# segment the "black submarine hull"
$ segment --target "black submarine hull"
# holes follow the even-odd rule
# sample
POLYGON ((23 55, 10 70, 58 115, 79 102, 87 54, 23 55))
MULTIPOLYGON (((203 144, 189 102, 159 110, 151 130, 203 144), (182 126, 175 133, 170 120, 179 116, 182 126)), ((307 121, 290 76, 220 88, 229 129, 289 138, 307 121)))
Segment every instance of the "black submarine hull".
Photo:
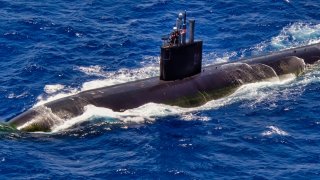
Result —
POLYGON ((261 81, 277 79, 283 75, 290 74, 300 75, 303 72, 306 64, 312 64, 320 59, 320 44, 316 44, 307 46, 291 49, 249 59, 213 65, 203 68, 202 73, 179 80, 169 81, 162 81, 157 77, 106 87, 86 91, 67 97, 59 99, 31 109, 10 120, 8 124, 24 131, 50 131, 53 126, 57 124, 57 121, 63 121, 82 114, 85 106, 91 104, 95 106, 108 108, 119 112, 138 107, 151 102, 171 105, 183 107, 192 107, 201 105, 211 100, 220 98, 232 93, 242 85, 261 81))

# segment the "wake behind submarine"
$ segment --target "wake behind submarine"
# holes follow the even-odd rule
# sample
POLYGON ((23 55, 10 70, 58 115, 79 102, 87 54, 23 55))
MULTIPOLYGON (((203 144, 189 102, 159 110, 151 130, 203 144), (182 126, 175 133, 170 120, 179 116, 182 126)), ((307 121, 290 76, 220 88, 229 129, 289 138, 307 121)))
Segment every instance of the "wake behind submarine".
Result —
POLYGON ((230 94, 237 90, 241 85, 262 81, 278 79, 284 75, 291 74, 300 75, 304 70, 306 64, 312 64, 320 59, 320 43, 272 53, 268 55, 266 55, 244 60, 213 65, 202 68, 202 51, 203 41, 199 40, 194 40, 195 24, 195 20, 189 20, 189 37, 187 42, 187 31, 186 12, 179 14, 174 28, 170 35, 162 38, 163 44, 161 47, 160 70, 160 77, 155 77, 101 88, 85 91, 74 95, 59 99, 31 109, 8 121, 9 125, 23 131, 33 132, 36 131, 51 131, 52 127, 56 125, 57 121, 62 122, 74 117, 78 116, 84 113, 85 105, 91 105, 108 108, 119 112, 138 107, 151 102, 183 107, 193 107, 202 105, 211 100, 217 99, 230 94))

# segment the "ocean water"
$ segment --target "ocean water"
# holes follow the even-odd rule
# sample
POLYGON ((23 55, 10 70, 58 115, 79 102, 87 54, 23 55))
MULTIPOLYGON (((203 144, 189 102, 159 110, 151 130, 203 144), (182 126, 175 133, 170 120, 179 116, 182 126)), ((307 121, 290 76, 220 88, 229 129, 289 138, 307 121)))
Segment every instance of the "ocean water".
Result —
MULTIPOLYGON (((303 75, 278 82, 264 82, 245 85, 230 96, 209 102, 201 107, 191 108, 182 108, 152 103, 120 113, 99 107, 87 106, 84 114, 64 122, 58 122, 51 133, 23 133, 0 124, 0 179, 191 179, 320 179, 320 94, 320 65, 315 64, 309 67, 303 75)), ((82 1, 0 1, 0 122, 5 122, 24 111, 49 101, 86 90, 159 75, 159 54, 162 35, 166 34, 172 29, 178 12, 187 10, 188 16, 196 19, 196 38, 204 41, 203 61, 205 66, 216 63, 227 62, 289 48, 320 42, 320 1, 311 0, 299 1, 295 0, 241 1, 230 0, 184 1, 151 0, 141 1, 86 0, 82 1)))

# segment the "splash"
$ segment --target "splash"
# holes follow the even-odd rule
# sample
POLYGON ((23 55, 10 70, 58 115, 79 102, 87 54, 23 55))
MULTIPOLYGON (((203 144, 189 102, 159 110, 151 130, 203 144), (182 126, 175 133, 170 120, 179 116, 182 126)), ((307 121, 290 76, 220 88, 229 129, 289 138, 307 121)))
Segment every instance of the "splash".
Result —
POLYGON ((88 75, 95 75, 99 76, 103 75, 103 67, 98 65, 95 65, 87 67, 81 66, 75 68, 75 69, 80 71, 88 75))
POLYGON ((60 124, 64 122, 64 120, 60 118, 51 111, 51 109, 43 106, 40 106, 35 108, 35 111, 39 112, 39 115, 34 117, 32 120, 19 127, 17 127, 18 130, 22 130, 31 132, 42 131, 51 131, 51 129, 50 127, 54 126, 56 124, 60 124))
POLYGON ((154 121, 158 117, 181 113, 183 112, 182 108, 177 107, 173 108, 167 105, 157 104, 153 103, 149 103, 140 107, 128 110, 124 112, 115 112, 107 108, 97 107, 93 105, 87 105, 85 108, 85 112, 81 115, 77 117, 71 119, 59 124, 52 128, 52 132, 56 132, 67 129, 75 125, 85 121, 90 120, 97 118, 103 118, 106 122, 111 123, 124 123, 128 124, 133 123, 142 123, 146 121, 154 121))
POLYGON ((238 55, 238 53, 234 51, 232 52, 228 52, 223 54, 222 57, 218 55, 219 54, 213 52, 209 53, 203 55, 203 65, 206 66, 216 64, 224 63, 228 62, 232 59, 236 58, 238 55))
POLYGON ((156 76, 159 74, 158 65, 156 66, 147 66, 143 68, 133 69, 134 70, 126 69, 121 69, 115 72, 108 73, 104 73, 104 75, 105 79, 97 80, 92 81, 84 83, 81 88, 81 91, 84 91, 97 88, 115 85, 118 84, 144 79, 156 76))
POLYGON ((320 42, 320 24, 315 24, 307 23, 298 22, 291 24, 283 28, 279 34, 268 41, 262 42, 256 45, 252 48, 253 54, 257 55, 263 53, 261 52, 275 51, 293 48, 295 47, 313 44, 318 43, 320 42))
POLYGON ((142 63, 143 68, 132 69, 128 69, 124 68, 117 71, 108 72, 103 70, 103 67, 98 65, 86 67, 81 66, 76 68, 78 70, 88 75, 93 75, 103 77, 103 79, 99 79, 83 83, 81 87, 77 88, 73 88, 59 84, 53 85, 45 85, 44 90, 45 94, 40 95, 37 99, 39 101, 32 107, 37 107, 44 104, 52 101, 79 93, 85 91, 98 88, 105 87, 137 80, 144 79, 157 76, 159 74, 159 70, 158 66, 159 62, 159 58, 151 56, 145 56, 142 62, 148 61, 148 63, 142 63))
POLYGON ((252 56, 257 56, 275 51, 285 50, 288 49, 318 43, 320 42, 320 24, 316 24, 297 22, 288 25, 281 30, 278 35, 274 36, 269 40, 264 41, 246 49, 244 49, 238 52, 233 51, 224 53, 225 54, 220 55, 214 52, 203 54, 203 65, 206 66, 210 65, 215 64, 230 62, 231 60, 235 60, 239 58, 246 58, 252 56))
POLYGON ((46 85, 44 88, 45 93, 50 94, 56 93, 56 92, 61 90, 64 89, 65 86, 60 84, 56 84, 54 85, 46 85))
POLYGON ((275 47, 281 49, 285 49, 297 46, 307 45, 316 43, 320 42, 320 24, 315 25, 302 23, 295 23, 285 28, 283 28, 283 29, 279 35, 273 38, 272 37, 271 44, 275 47))
POLYGON ((263 82, 254 83, 245 85, 239 88, 236 92, 229 96, 219 99, 207 102, 207 103, 201 106, 192 108, 184 108, 180 107, 161 104, 149 103, 144 105, 137 108, 127 110, 123 112, 115 112, 110 109, 101 107, 97 107, 93 105, 87 105, 83 114, 77 117, 64 121, 54 124, 56 125, 52 128, 52 132, 57 132, 62 131, 75 126, 81 123, 86 121, 90 121, 96 119, 104 119, 108 123, 135 124, 143 123, 147 121, 150 122, 154 122, 158 118, 166 116, 179 116, 181 120, 185 120, 187 121, 194 120, 207 121, 211 119, 210 117, 204 116, 198 114, 199 111, 212 110, 221 108, 221 107, 229 105, 233 103, 247 101, 261 101, 266 100, 271 98, 274 93, 273 91, 265 91, 266 88, 270 88, 275 86, 282 85, 288 83, 292 81, 292 78, 285 81, 263 82))
MULTIPOLYGON (((46 93, 47 94, 43 94, 36 98, 38 102, 32 107, 34 108, 42 105, 48 102, 49 102, 62 98, 69 96, 74 95, 80 92, 79 90, 74 88, 66 87, 62 85, 61 86, 65 87, 63 88, 58 88, 51 91, 49 91, 53 93, 49 93, 45 91, 46 93)), ((47 87, 47 86, 48 85, 44 86, 47 87)))

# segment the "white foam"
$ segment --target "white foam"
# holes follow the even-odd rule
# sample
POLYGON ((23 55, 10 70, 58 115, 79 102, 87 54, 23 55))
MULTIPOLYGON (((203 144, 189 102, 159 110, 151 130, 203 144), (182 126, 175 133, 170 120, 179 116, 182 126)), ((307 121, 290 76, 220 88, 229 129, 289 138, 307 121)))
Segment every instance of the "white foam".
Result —
POLYGON ((277 48, 282 49, 286 49, 298 46, 307 45, 316 43, 320 42, 320 24, 312 25, 314 24, 298 23, 293 23, 293 24, 283 28, 279 35, 271 39, 271 45, 277 48))
POLYGON ((134 81, 141 79, 144 79, 157 76, 159 75, 159 61, 160 61, 159 57, 155 56, 144 56, 141 65, 144 68, 131 69, 123 68, 116 71, 111 72, 107 72, 103 71, 103 68, 99 66, 81 67, 79 69, 80 71, 85 72, 85 73, 90 75, 92 74, 101 76, 105 77, 102 79, 86 82, 82 85, 81 90, 82 91, 103 87, 134 81))
POLYGON ((96 117, 102 117, 106 119, 123 123, 141 123, 146 121, 146 120, 150 121, 154 121, 156 117, 166 116, 172 114, 177 114, 183 112, 182 108, 172 108, 171 106, 151 103, 149 103, 140 107, 128 110, 124 112, 115 112, 110 109, 106 108, 98 107, 91 105, 87 105, 85 108, 85 112, 80 116, 71 119, 66 121, 61 124, 57 124, 56 126, 52 128, 52 132, 57 132, 71 127, 74 125, 96 117))
POLYGON ((52 94, 58 92, 56 91, 62 90, 65 86, 60 84, 56 84, 54 85, 47 85, 44 87, 44 91, 48 94, 52 94))
POLYGON ((239 98, 238 102, 239 101, 245 101, 248 103, 243 103, 242 106, 250 107, 254 109, 256 105, 259 104, 264 101, 276 101, 276 100, 278 93, 276 89, 273 89, 276 87, 283 86, 290 83, 295 80, 295 76, 288 76, 287 79, 284 79, 280 81, 279 79, 272 79, 272 81, 267 81, 249 84, 243 86, 234 94, 235 98, 239 98))
MULTIPOLYGON (((248 49, 250 50, 252 55, 258 55, 262 53, 265 53, 269 51, 276 51, 281 50, 288 49, 305 45, 315 44, 320 42, 320 24, 313 24, 300 22, 296 22, 284 27, 278 35, 274 37, 270 40, 264 41, 248 49)), ((249 50, 244 50, 247 51, 249 50)))
POLYGON ((315 64, 308 67, 307 71, 303 74, 303 79, 300 81, 296 83, 299 83, 299 85, 307 85, 311 83, 311 82, 315 83, 319 83, 320 81, 320 66, 319 62, 315 64))
POLYGON ((102 67, 98 65, 95 65, 87 67, 82 66, 75 68, 82 72, 88 75, 94 75, 103 76, 103 67, 102 67))
MULTIPOLYGON (((45 93, 49 94, 49 96, 42 94, 37 98, 38 102, 33 106, 36 107, 52 101, 65 97, 69 96, 74 95, 83 91, 94 89, 102 87, 105 87, 137 80, 144 79, 156 76, 159 74, 159 57, 149 56, 144 56, 142 66, 144 68, 130 69, 123 68, 117 71, 109 72, 103 71, 103 67, 97 65, 93 66, 86 67, 82 66, 75 68, 75 69, 80 71, 88 75, 94 75, 104 77, 104 79, 99 79, 83 83, 80 88, 71 88, 60 84, 52 85, 47 85, 43 88, 45 93)), ((8 98, 16 98, 16 95, 12 94, 8 98)))
POLYGON ((223 54, 222 57, 217 54, 213 52, 209 53, 203 55, 203 65, 206 66, 216 64, 225 63, 230 61, 230 59, 235 57, 239 54, 238 53, 233 51, 234 52, 228 52, 223 54))
POLYGON ((17 98, 15 99, 26 97, 28 94, 28 92, 24 92, 20 94, 10 93, 7 97, 7 98, 12 99, 17 98))
POLYGON ((289 135, 286 131, 282 130, 279 128, 275 126, 269 126, 267 127, 269 130, 263 132, 262 135, 263 136, 270 136, 274 135, 287 136, 289 135))
POLYGON ((263 91, 264 88, 267 88, 272 86, 276 86, 280 84, 284 84, 289 82, 289 80, 286 81, 264 82, 253 83, 245 85, 239 88, 236 92, 229 96, 216 100, 212 100, 201 106, 192 108, 184 108, 180 107, 161 104, 149 103, 139 107, 132 109, 127 110, 123 112, 115 112, 107 108, 92 106, 94 105, 89 105, 85 107, 85 111, 82 115, 63 122, 55 125, 52 130, 54 132, 58 132, 69 128, 73 126, 82 122, 97 118, 103 118, 107 120, 111 120, 112 122, 125 123, 144 123, 145 121, 152 122, 157 118, 165 116, 176 115, 180 116, 180 119, 189 121, 192 120, 196 120, 207 121, 211 119, 210 117, 199 115, 199 111, 216 109, 236 102, 240 102, 246 100, 250 100, 255 101, 255 103, 259 102, 263 100, 270 99, 275 92, 269 91, 263 91))
POLYGON ((53 93, 52 95, 47 97, 48 96, 42 95, 41 95, 38 97, 37 98, 38 102, 32 107, 37 107, 46 103, 62 98, 76 94, 80 92, 78 89, 68 88, 64 87, 66 88, 60 89, 60 91, 63 90, 67 92, 60 92, 56 94, 53 93))
POLYGON ((149 66, 142 68, 130 70, 131 69, 121 69, 116 72, 106 73, 105 74, 105 79, 96 80, 87 82, 82 85, 81 90, 82 91, 98 88, 103 87, 124 83, 141 79, 145 79, 151 77, 157 76, 159 74, 159 70, 158 65, 156 66, 149 66))
POLYGON ((181 114, 181 119, 184 120, 188 121, 195 120, 203 121, 207 121, 211 120, 211 117, 198 115, 196 113, 190 112, 191 113, 187 113, 181 114))
POLYGON ((63 122, 64 123, 57 123, 55 127, 52 128, 52 132, 56 132, 67 129, 77 124, 91 119, 98 118, 103 118, 107 121, 111 121, 112 123, 116 122, 126 124, 136 123, 153 122, 157 118, 172 115, 181 115, 185 117, 189 115, 189 118, 184 120, 194 120, 198 119, 207 120, 207 118, 198 116, 192 115, 192 111, 195 111, 199 108, 184 108, 173 106, 151 103, 149 103, 142 106, 132 109, 127 110, 123 112, 115 112, 107 108, 92 106, 94 105, 88 105, 85 107, 85 111, 82 115, 63 122))
POLYGON ((277 51, 307 45, 318 43, 320 42, 320 24, 313 24, 300 22, 296 22, 284 27, 278 35, 268 40, 255 45, 251 48, 245 49, 239 52, 227 52, 220 56, 213 52, 209 53, 203 55, 203 64, 206 65, 221 63, 229 62, 233 58, 240 56, 240 58, 244 58, 247 55, 251 55, 256 56, 271 51, 277 51))

